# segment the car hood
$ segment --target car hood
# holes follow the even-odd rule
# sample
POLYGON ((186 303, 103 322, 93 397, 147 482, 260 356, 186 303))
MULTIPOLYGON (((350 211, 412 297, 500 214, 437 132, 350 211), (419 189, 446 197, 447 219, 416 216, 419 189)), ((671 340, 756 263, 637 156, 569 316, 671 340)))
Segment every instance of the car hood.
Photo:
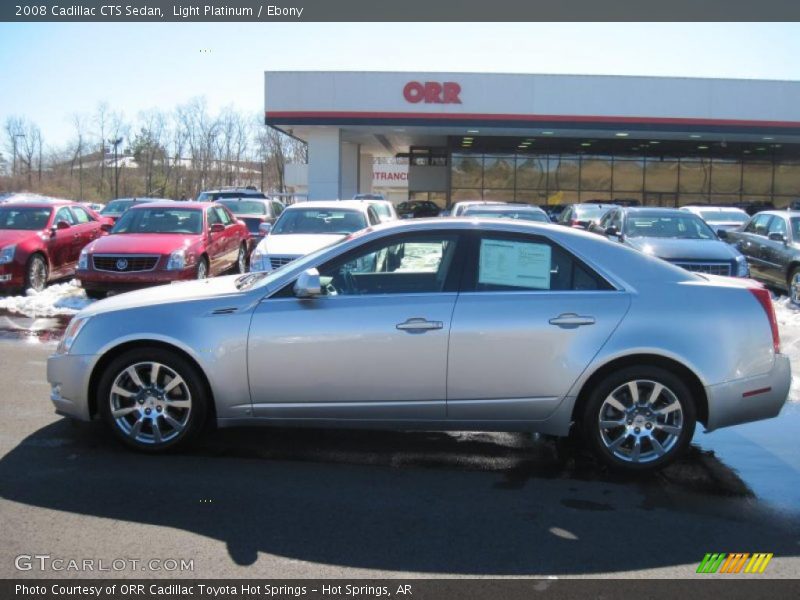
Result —
POLYGON ((628 238, 626 244, 645 253, 650 254, 666 260, 681 259, 723 260, 730 261, 740 254, 735 248, 724 242, 717 240, 698 240, 671 238, 643 237, 628 238))
POLYGON ((112 234, 97 239, 88 248, 89 252, 103 254, 167 254, 184 247, 188 247, 201 239, 202 235, 172 234, 112 234))
POLYGON ((233 296, 242 296, 243 292, 236 289, 235 282, 240 275, 232 275, 201 280, 185 281, 138 290, 112 296, 96 302, 81 310, 78 316, 83 317, 88 317, 115 311, 127 309, 190 301, 217 299, 233 296))
POLYGON ((42 231, 36 230, 33 231, 29 230, 0 230, 0 248, 19 243, 38 235, 42 231))
POLYGON ((308 254, 318 249, 333 243, 347 236, 343 234, 283 234, 273 235, 271 234, 259 243, 258 248, 266 254, 275 255, 300 256, 308 254))

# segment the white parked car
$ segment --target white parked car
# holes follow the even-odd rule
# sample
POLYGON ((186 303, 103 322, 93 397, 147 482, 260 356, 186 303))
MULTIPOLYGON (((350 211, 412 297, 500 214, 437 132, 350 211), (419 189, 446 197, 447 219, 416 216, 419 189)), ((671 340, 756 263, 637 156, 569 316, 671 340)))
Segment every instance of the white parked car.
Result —
POLYGON ((716 232, 720 230, 728 230, 737 229, 745 224, 749 220, 750 216, 743 210, 737 207, 725 206, 704 206, 682 206, 681 210, 693 213, 701 218, 716 232))
POLYGON ((256 246, 251 255, 250 270, 269 272, 283 266, 296 259, 340 240, 351 233, 382 222, 374 207, 368 202, 357 200, 335 201, 315 201, 299 203, 286 208, 264 239, 256 246))

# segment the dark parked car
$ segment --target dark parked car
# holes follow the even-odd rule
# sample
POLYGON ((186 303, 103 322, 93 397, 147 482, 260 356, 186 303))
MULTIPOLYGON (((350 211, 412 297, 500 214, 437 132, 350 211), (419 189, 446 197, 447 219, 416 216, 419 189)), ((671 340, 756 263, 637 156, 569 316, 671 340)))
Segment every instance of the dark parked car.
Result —
POLYGON ((467 217, 492 218, 501 218, 516 219, 526 221, 535 221, 545 223, 550 223, 549 217, 543 210, 536 206, 529 205, 513 204, 501 205, 474 205, 469 207, 463 212, 462 216, 467 217))
POLYGON ((699 216, 678 209, 635 207, 616 207, 602 218, 599 223, 592 226, 590 230, 643 252, 665 260, 690 271, 726 276, 749 277, 748 265, 744 256, 730 245, 720 240, 715 232, 699 216))
POLYGON ((743 202, 735 203, 734 206, 743 209, 748 215, 752 216, 759 212, 769 210, 774 210, 776 208, 772 202, 766 201, 747 201, 743 202))
POLYGON ((441 209, 433 201, 425 201, 415 200, 399 203, 396 208, 397 213, 400 218, 411 218, 434 217, 439 216, 441 209))
POLYGON ((559 224, 580 229, 588 229, 592 223, 597 223, 607 212, 616 207, 616 205, 598 203, 596 204, 583 203, 577 204, 567 205, 560 215, 558 221, 559 224))
POLYGON ((93 211, 74 201, 43 201, 10 202, 0 205, 0 293, 30 288, 39 291, 43 290, 49 281, 73 276, 82 247, 104 234, 102 227, 102 219, 93 211))
POLYGON ((800 240, 800 211, 766 211, 753 216, 742 229, 723 232, 722 237, 745 256, 749 264, 752 278, 772 287, 787 291, 791 294, 792 301, 796 303, 800 302, 800 249, 797 244, 800 240))
POLYGON ((283 204, 275 200, 263 199, 252 197, 239 197, 216 200, 220 204, 226 206, 237 219, 244 222, 250 232, 252 239, 251 248, 248 249, 248 254, 269 231, 285 208, 283 204))
POLYGON ((151 198, 120 198, 111 201, 101 210, 99 214, 109 220, 111 224, 115 223, 118 218, 130 207, 144 203, 159 201, 168 201, 163 199, 151 198))
POLYGON ((557 223, 561 214, 562 214, 567 207, 564 205, 552 205, 544 204, 539 206, 548 216, 551 222, 557 223))

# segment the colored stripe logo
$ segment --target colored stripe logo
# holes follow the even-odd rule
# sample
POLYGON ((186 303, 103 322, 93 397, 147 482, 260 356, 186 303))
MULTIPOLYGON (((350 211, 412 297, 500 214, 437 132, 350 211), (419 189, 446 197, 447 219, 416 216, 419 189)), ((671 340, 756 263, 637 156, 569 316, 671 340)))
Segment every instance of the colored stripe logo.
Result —
POLYGON ((742 573, 752 574, 763 573, 773 556, 773 553, 706 553, 696 571, 697 573, 710 574, 737 574, 742 573))

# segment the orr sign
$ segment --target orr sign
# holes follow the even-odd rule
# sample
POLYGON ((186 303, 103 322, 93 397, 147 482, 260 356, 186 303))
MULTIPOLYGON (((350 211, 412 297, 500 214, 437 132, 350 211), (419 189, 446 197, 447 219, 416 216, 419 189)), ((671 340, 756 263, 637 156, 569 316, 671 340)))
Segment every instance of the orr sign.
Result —
POLYGON ((460 85, 455 82, 425 82, 411 81, 406 84, 403 89, 403 96, 407 102, 416 104, 422 102, 428 104, 462 104, 459 95, 461 91, 460 85))

